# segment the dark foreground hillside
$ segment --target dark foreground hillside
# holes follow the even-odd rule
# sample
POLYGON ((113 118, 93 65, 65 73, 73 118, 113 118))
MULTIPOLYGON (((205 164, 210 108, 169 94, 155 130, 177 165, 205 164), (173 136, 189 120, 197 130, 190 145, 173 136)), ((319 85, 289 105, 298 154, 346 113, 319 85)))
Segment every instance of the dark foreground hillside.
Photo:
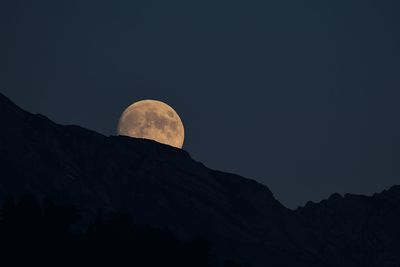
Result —
POLYGON ((70 205, 57 206, 51 200, 38 201, 34 196, 24 196, 18 202, 8 195, 0 211, 0 250, 1 266, 131 266, 150 267, 154 266, 197 267, 210 267, 214 266, 235 267, 246 266, 227 260, 223 261, 213 254, 211 245, 208 241, 201 238, 193 238, 186 240, 180 240, 172 232, 142 225, 135 224, 130 216, 125 214, 100 215, 83 231, 73 230, 73 226, 79 219, 79 211, 77 207, 70 205))

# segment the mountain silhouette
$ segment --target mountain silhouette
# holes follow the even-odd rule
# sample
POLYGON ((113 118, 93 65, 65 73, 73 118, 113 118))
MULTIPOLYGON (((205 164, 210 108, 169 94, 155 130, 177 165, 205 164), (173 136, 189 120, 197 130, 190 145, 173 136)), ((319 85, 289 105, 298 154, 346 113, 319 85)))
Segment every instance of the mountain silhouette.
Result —
POLYGON ((398 223, 399 208, 395 207, 400 195, 399 191, 372 197, 367 204, 355 197, 334 197, 319 204, 309 204, 295 211, 289 210, 278 202, 266 186, 238 175, 212 170, 193 160, 187 152, 149 140, 118 136, 107 137, 92 131, 76 126, 61 126, 40 115, 35 115, 21 109, 0 93, 0 117, 3 126, 0 133, 0 202, 8 194, 19 196, 30 194, 42 199, 51 198, 57 203, 72 203, 79 206, 82 218, 77 227, 84 228, 95 220, 98 213, 123 212, 129 214, 139 223, 170 230, 183 239, 198 235, 211 241, 219 255, 256 266, 357 266, 366 261, 371 266, 400 266, 400 261, 394 253, 399 250, 394 236, 388 235, 384 245, 391 247, 381 253, 367 253, 375 245, 360 247, 361 251, 349 250, 349 246, 363 245, 363 238, 369 237, 366 230, 378 235, 382 232, 376 224, 365 228, 357 224, 365 221, 362 216, 379 216, 378 211, 382 212, 388 208, 386 215, 370 222, 392 227, 384 230, 384 234, 398 233, 390 222, 392 214, 389 206, 395 209, 398 223), (371 265, 383 258, 398 265, 371 265), (356 228, 362 233, 358 235, 348 236, 356 228), (341 237, 348 239, 348 243, 341 243, 341 237), (332 226, 332 220, 341 222, 332 226), (380 198, 386 194, 386 202, 380 198), (375 261, 369 261, 369 257, 373 257, 375 261))
POLYGON ((98 216, 94 222, 89 224, 85 231, 74 231, 73 226, 79 219, 79 209, 74 205, 57 205, 49 199, 39 201, 35 196, 29 195, 23 196, 17 200, 11 195, 7 195, 6 199, 0 209, 0 252, 1 266, 58 266, 62 267, 77 266, 89 266, 104 267, 113 266, 131 266, 152 267, 156 266, 193 267, 247 267, 248 265, 235 262, 231 260, 220 261, 212 251, 210 243, 206 240, 198 237, 185 240, 180 239, 171 232, 135 223, 128 214, 118 213, 98 216))
POLYGON ((368 267, 379 266, 400 266, 400 186, 393 186, 393 187, 380 193, 369 197, 361 195, 347 194, 343 196, 336 194, 332 195, 329 199, 317 203, 309 202, 305 206, 296 210, 296 212, 306 225, 321 238, 327 241, 334 246, 337 251, 356 262, 360 266, 368 267))

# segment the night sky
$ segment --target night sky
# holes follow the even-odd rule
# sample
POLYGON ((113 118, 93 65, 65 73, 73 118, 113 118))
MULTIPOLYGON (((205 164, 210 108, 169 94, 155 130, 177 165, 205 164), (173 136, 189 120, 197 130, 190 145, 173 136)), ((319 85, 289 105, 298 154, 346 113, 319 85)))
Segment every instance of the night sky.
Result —
POLYGON ((35 113, 42 113, 58 123, 79 125, 107 135, 115 135, 119 116, 128 105, 140 99, 156 99, 166 102, 176 109, 185 124, 186 136, 184 148, 197 160, 212 168, 236 173, 256 180, 267 185, 284 205, 293 208, 310 200, 320 200, 335 192, 371 194, 400 183, 400 1, 368 0, 325 0, 241 1, 40 1, 0 1, 0 91, 23 108, 35 113))

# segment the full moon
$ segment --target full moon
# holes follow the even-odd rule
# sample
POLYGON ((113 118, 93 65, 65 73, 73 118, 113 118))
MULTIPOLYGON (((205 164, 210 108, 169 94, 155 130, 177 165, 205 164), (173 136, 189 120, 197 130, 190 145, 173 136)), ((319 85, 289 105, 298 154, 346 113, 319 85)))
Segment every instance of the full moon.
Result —
POLYGON ((132 137, 150 139, 165 144, 179 148, 182 148, 184 140, 184 126, 179 116, 172 107, 160 101, 152 100, 143 100, 134 103, 125 109, 120 118, 118 125, 118 134, 132 137))

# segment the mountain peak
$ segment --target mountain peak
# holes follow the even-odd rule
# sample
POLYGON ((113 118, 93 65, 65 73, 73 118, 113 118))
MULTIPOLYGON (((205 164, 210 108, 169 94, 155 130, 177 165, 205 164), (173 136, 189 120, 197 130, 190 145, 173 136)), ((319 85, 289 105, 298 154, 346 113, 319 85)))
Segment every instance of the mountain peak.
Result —
POLYGON ((338 193, 335 193, 331 195, 328 199, 329 201, 333 201, 342 199, 343 197, 342 195, 338 193))

